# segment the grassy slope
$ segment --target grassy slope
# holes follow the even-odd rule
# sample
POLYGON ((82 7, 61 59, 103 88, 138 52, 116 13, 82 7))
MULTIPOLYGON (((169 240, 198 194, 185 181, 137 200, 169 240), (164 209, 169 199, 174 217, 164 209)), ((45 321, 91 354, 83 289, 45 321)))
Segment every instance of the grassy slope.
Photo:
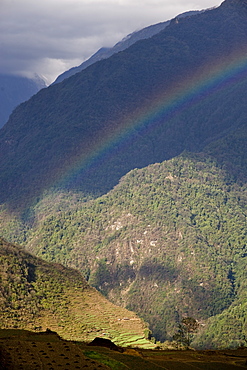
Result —
POLYGON ((89 341, 98 336, 110 338, 116 343, 123 345, 139 344, 144 346, 150 343, 144 339, 145 324, 133 313, 112 304, 93 288, 89 287, 81 275, 76 271, 57 264, 50 264, 32 256, 23 250, 0 239, 0 253, 1 289, 0 293, 1 315, 1 328, 18 328, 34 330, 39 330, 49 328, 55 331, 64 338, 89 341))

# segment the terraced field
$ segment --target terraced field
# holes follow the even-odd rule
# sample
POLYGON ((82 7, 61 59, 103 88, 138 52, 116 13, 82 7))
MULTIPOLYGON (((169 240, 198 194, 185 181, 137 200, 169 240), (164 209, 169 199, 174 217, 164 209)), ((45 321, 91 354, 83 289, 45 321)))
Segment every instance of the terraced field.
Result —
POLYGON ((0 316, 0 329, 14 329, 28 330, 36 332, 43 332, 48 328, 65 340, 90 342, 96 337, 101 337, 109 339, 115 343, 125 347, 130 345, 150 349, 155 347, 153 343, 146 339, 149 330, 147 324, 133 312, 113 304, 94 288, 88 285, 86 281, 78 271, 66 268, 60 265, 48 263, 31 255, 21 248, 10 244, 0 237, 0 278, 1 282, 0 301, 1 305, 0 316))

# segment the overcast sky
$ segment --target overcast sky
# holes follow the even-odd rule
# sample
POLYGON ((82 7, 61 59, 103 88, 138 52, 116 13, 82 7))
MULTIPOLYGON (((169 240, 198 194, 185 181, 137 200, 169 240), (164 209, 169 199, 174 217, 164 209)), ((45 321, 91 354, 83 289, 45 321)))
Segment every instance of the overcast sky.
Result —
POLYGON ((45 77, 50 84, 58 75, 72 67, 80 64, 103 46, 112 46, 130 33, 150 25, 168 20, 183 12, 191 10, 200 10, 220 5, 223 0, 142 0, 0 0, 0 73, 18 74, 31 76, 36 73, 45 77))

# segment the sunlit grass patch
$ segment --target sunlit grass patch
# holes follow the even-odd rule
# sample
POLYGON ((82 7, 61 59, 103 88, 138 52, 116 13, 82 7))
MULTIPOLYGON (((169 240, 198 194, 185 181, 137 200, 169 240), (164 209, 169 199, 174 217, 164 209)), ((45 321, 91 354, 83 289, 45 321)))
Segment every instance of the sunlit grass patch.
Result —
POLYGON ((84 351, 83 352, 85 356, 98 361, 103 364, 109 366, 111 369, 116 370, 125 370, 129 368, 130 367, 128 367, 122 363, 107 356, 101 353, 95 351, 91 351, 84 351))

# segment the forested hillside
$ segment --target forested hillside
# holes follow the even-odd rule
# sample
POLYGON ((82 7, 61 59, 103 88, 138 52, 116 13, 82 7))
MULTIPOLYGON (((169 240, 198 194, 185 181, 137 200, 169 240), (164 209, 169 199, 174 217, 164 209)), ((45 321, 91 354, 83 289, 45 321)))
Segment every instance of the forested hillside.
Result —
MULTIPOLYGON (((132 309, 147 321, 157 339, 163 340, 172 338, 182 317, 192 316, 202 323, 206 323, 208 318, 221 314, 221 318, 234 317, 232 313, 238 310, 239 319, 243 326, 232 325, 232 332, 228 331, 228 344, 241 344, 246 332, 244 325, 244 310, 246 299, 244 278, 247 254, 246 245, 246 187, 239 185, 230 179, 228 174, 206 156, 185 154, 180 157, 139 170, 134 170, 127 174, 111 192, 95 200, 84 202, 70 193, 50 194, 38 203, 29 219, 29 228, 19 233, 19 239, 30 251, 51 261, 55 261, 79 269, 89 282, 114 302, 132 309)), ((216 341, 217 345, 223 344, 223 339, 219 328, 219 336, 216 341)), ((11 225, 7 235, 11 235, 11 225)))

